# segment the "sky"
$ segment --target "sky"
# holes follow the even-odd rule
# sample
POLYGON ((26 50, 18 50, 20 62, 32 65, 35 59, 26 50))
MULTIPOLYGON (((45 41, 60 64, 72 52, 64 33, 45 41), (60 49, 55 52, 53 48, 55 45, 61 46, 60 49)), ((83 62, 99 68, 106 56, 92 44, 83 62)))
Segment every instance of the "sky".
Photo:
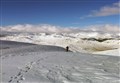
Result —
POLYGON ((119 25, 119 18, 120 10, 119 12, 120 5, 120 1, 118 0, 0 0, 1 6, 0 10, 1 10, 0 16, 2 26, 16 25, 20 24, 19 25, 29 24, 33 25, 46 24, 57 26, 66 27, 79 27, 81 28, 86 26, 99 25, 119 25))

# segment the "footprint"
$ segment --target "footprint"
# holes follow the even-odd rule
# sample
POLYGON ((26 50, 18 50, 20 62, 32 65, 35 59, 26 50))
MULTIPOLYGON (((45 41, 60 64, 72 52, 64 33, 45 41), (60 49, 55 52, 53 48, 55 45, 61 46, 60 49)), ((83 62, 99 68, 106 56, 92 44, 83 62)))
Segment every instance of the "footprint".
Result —
POLYGON ((12 79, 8 81, 9 83, 12 82, 12 79))
POLYGON ((24 79, 23 74, 20 78, 20 80, 25 80, 25 77, 24 79))
POLYGON ((17 76, 20 76, 21 74, 21 72, 19 72, 17 76))
POLYGON ((17 76, 15 76, 14 79, 17 79, 17 76))
POLYGON ((18 79, 17 83, 21 83, 18 79))
POLYGON ((10 80, 8 81, 9 83, 12 82, 13 78, 14 77, 10 77, 10 80))

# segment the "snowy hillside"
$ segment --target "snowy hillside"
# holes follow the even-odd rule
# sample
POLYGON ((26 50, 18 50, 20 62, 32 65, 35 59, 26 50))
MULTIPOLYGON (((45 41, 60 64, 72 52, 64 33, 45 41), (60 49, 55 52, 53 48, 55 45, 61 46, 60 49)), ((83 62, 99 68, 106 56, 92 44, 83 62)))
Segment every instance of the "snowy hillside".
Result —
POLYGON ((66 33, 56 34, 38 33, 11 33, 10 35, 10 33, 5 36, 0 37, 1 40, 6 40, 22 42, 37 44, 42 45, 48 45, 59 46, 65 48, 67 46, 69 46, 71 51, 76 52, 88 53, 92 53, 102 51, 118 49, 120 46, 120 41, 119 34, 117 33, 110 33, 94 32, 81 32, 79 33, 68 33, 70 34, 66 33))
POLYGON ((14 42, 13 43, 8 41, 1 41, 3 47, 0 52, 2 52, 0 54, 2 54, 0 57, 2 70, 1 75, 2 76, 0 80, 1 80, 2 83, 118 83, 120 82, 119 78, 119 72, 120 74, 119 67, 120 63, 119 59, 120 57, 118 56, 114 56, 98 55, 82 53, 66 52, 64 48, 53 46, 35 45, 22 43, 14 42))
POLYGON ((95 54, 99 54, 110 55, 118 56, 119 55, 120 57, 120 47, 119 49, 109 50, 104 51, 100 52, 95 52, 95 54))

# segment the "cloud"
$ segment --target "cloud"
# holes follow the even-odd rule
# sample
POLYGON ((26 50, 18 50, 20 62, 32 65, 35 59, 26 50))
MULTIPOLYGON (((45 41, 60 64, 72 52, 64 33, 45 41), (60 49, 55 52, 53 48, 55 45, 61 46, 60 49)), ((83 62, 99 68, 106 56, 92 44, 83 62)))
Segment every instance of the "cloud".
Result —
POLYGON ((86 29, 88 30, 95 31, 108 32, 114 32, 114 33, 118 32, 119 34, 120 30, 120 29, 119 25, 106 24, 104 25, 95 25, 87 26, 86 29))
POLYGON ((120 14, 120 9, 119 11, 120 7, 120 2, 116 2, 118 3, 114 3, 110 6, 106 6, 102 7, 98 10, 94 10, 90 12, 92 13, 90 14, 79 18, 82 19, 89 17, 96 17, 105 16, 116 15, 120 14))
POLYGON ((14 25, 6 26, 1 28, 1 31, 15 32, 37 32, 50 33, 66 33, 77 32, 80 30, 74 27, 63 27, 57 26, 46 24, 35 25, 27 24, 22 25, 18 24, 19 25, 14 25))
POLYGON ((13 25, 1 27, 1 31, 14 32, 33 32, 48 33, 77 33, 83 31, 95 31, 110 32, 115 32, 115 33, 120 31, 120 29, 119 25, 103 24, 105 25, 92 25, 84 27, 63 27, 57 26, 46 24, 35 25, 27 24, 22 25, 18 24, 19 25, 13 25))

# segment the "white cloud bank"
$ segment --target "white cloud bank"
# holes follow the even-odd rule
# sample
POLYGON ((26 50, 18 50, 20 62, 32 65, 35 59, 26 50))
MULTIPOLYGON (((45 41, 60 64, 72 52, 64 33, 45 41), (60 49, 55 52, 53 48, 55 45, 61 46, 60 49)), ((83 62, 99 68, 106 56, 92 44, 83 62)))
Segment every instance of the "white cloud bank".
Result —
POLYGON ((50 33, 75 33, 83 31, 95 31, 110 32, 120 32, 120 28, 119 25, 113 25, 109 24, 101 25, 93 25, 85 27, 63 27, 51 25, 45 24, 36 25, 26 24, 22 25, 18 24, 20 25, 14 25, 1 27, 1 31, 14 32, 35 32, 50 33))
POLYGON ((106 16, 115 15, 119 15, 120 13, 120 1, 118 2, 111 4, 113 5, 101 7, 99 10, 94 10, 91 12, 92 13, 86 16, 81 17, 81 19, 83 19, 89 17, 95 17, 106 16))
POLYGON ((87 30, 88 29, 89 30, 96 31, 109 32, 120 32, 120 26, 118 25, 106 24, 104 25, 94 25, 88 26, 87 30))
POLYGON ((76 28, 70 27, 66 28, 68 27, 63 27, 57 26, 46 24, 35 25, 27 24, 22 25, 18 24, 19 25, 13 25, 2 27, 1 26, 1 31, 15 32, 39 32, 52 33, 67 33, 74 32, 78 32, 78 29, 76 28))

